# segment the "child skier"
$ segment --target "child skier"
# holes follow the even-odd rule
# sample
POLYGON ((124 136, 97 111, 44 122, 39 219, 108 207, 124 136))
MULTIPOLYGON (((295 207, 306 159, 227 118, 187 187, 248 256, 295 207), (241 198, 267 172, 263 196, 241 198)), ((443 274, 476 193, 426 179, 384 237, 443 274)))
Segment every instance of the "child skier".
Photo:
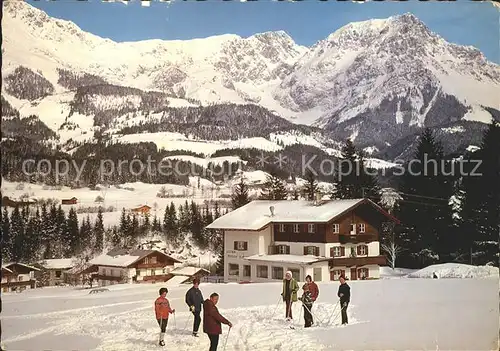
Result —
POLYGON ((305 328, 311 327, 313 323, 313 318, 311 312, 312 306, 313 304, 312 295, 310 291, 309 286, 308 284, 304 284, 303 289, 303 294, 301 298, 299 299, 301 300, 303 305, 304 311, 305 328))
POLYGON ((165 298, 168 292, 168 288, 160 288, 159 293, 160 297, 157 298, 154 305, 156 318, 161 329, 160 333, 159 342, 159 346, 165 346, 164 337, 166 329, 168 322, 168 318, 170 313, 175 313, 175 309, 171 309, 168 299, 165 298))

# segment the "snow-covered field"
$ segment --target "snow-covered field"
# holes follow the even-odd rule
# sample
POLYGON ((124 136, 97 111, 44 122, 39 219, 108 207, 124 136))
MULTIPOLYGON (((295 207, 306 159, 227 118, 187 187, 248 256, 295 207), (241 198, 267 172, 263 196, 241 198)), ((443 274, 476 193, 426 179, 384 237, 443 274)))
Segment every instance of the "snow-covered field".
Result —
MULTIPOLYGON (((219 309, 234 325, 229 334, 225 325, 218 348, 222 350, 227 337, 227 350, 481 350, 498 350, 498 279, 484 279, 398 279, 350 282, 352 297, 348 313, 351 325, 340 328, 335 305, 338 282, 319 283, 320 292, 319 299, 313 308, 316 325, 309 329, 303 329, 303 318, 298 302, 293 308, 295 330, 290 329, 283 320, 284 306, 279 302, 281 283, 241 284, 200 284, 205 297, 216 290, 220 295, 219 309)), ((142 350, 157 350, 158 327, 153 314, 153 303, 161 284, 143 285, 117 285, 109 287, 109 291, 96 294, 64 287, 39 289, 16 294, 3 294, 2 327, 5 350, 107 350, 111 351, 142 350)), ((187 351, 208 349, 209 341, 205 334, 196 339, 190 336, 192 319, 184 302, 184 295, 189 286, 170 286, 168 296, 177 313, 170 318, 165 341, 167 350, 187 351)))
MULTIPOLYGON (((64 205, 63 209, 67 211, 71 206, 77 208, 97 207, 99 203, 94 202, 98 196, 104 197, 103 207, 113 206, 116 211, 102 213, 105 226, 118 224, 122 209, 129 210, 144 205, 152 206, 151 217, 156 213, 158 217, 162 218, 166 206, 173 202, 176 207, 192 200, 197 203, 203 204, 205 200, 221 200, 220 196, 224 194, 229 195, 232 191, 230 187, 223 186, 218 188, 208 180, 200 178, 200 189, 197 188, 197 177, 190 177, 190 186, 171 184, 149 184, 138 182, 121 184, 119 188, 115 186, 94 190, 87 188, 72 189, 68 187, 62 187, 59 191, 39 184, 32 184, 24 183, 24 188, 18 188, 20 183, 14 182, 2 181, 2 196, 7 196, 17 200, 24 194, 28 194, 30 198, 39 199, 46 199, 51 198, 60 200, 75 197, 79 200, 76 205, 64 205), (168 194, 183 197, 174 197, 160 198, 156 196, 164 186, 168 194)), ((97 213, 78 213, 79 221, 88 215, 92 222, 96 219, 97 213)))

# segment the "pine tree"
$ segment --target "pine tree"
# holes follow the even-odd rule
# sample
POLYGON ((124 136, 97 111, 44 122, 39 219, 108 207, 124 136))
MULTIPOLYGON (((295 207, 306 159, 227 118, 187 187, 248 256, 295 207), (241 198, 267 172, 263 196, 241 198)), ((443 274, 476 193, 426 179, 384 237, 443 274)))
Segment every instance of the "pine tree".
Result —
POLYGON ((132 218, 130 228, 130 235, 131 241, 130 245, 133 246, 134 246, 137 244, 137 240, 139 236, 140 232, 140 227, 138 218, 136 214, 134 213, 132 216, 132 218))
POLYGON ((261 198, 267 200, 286 200, 288 192, 287 191, 283 181, 277 176, 275 172, 271 172, 267 177, 267 178, 261 193, 261 198))
POLYGON ((11 260, 18 262, 22 261, 25 257, 25 247, 24 243, 25 237, 25 226, 21 212, 18 205, 16 206, 13 211, 11 215, 10 224, 10 231, 12 246, 11 260))
POLYGON ((68 214, 67 223, 66 228, 67 226, 67 234, 64 239, 66 243, 67 250, 63 253, 65 257, 70 257, 76 255, 81 244, 79 234, 79 227, 77 214, 74 208, 71 207, 68 214))
POLYGON ((378 189, 377 182, 375 176, 369 173, 365 161, 364 155, 362 151, 358 151, 350 139, 348 139, 343 147, 341 152, 342 158, 339 162, 338 178, 335 185, 335 189, 332 194, 332 198, 345 199, 352 199, 365 197, 376 196, 378 189))
POLYGON ((462 222, 459 239, 461 257, 468 257, 468 263, 482 265, 490 263, 498 266, 498 246, 500 226, 500 152, 500 126, 498 122, 493 120, 484 133, 481 148, 472 154, 466 169, 467 174, 463 179, 463 185, 464 197, 461 212, 462 222))
POLYGON ((304 187, 304 192, 307 200, 312 201, 315 199, 316 194, 318 190, 318 183, 315 176, 312 171, 308 169, 305 175, 305 179, 306 183, 304 187))
POLYGON ((104 231, 103 215, 102 208, 100 205, 99 207, 95 224, 93 232, 94 232, 94 236, 93 249, 97 254, 101 254, 103 250, 104 237, 105 229, 104 231))
POLYGON ((217 200, 214 204, 214 220, 220 217, 221 217, 220 208, 218 203, 217 200))
POLYGON ((165 213, 163 226, 163 230, 166 237, 167 241, 171 241, 175 242, 177 240, 179 229, 177 215, 175 206, 173 202, 171 202, 170 206, 167 206, 165 213))
POLYGON ((128 234, 129 229, 128 229, 130 224, 127 217, 125 210, 125 208, 122 208, 122 211, 120 219, 120 232, 125 235, 127 232, 128 234))
POLYGON ((159 221, 157 216, 156 215, 153 217, 152 228, 153 232, 156 233, 160 233, 161 231, 162 230, 160 221, 159 221))
POLYGON ((198 205, 192 201, 190 206, 191 220, 191 230, 192 236, 196 244, 201 248, 206 248, 206 241, 203 235, 203 224, 201 214, 198 205))
POLYGON ((64 238, 68 236, 67 231, 67 227, 66 216, 64 211, 60 204, 57 209, 56 222, 56 241, 55 250, 56 248, 55 257, 58 258, 64 258, 64 252, 69 250, 68 243, 64 241, 64 238))
POLYGON ((244 178, 241 178, 239 183, 234 187, 233 192, 231 197, 231 201, 233 210, 245 205, 250 202, 248 192, 248 187, 245 183, 243 179, 244 178))
MULTIPOLYGON (((403 193, 409 194, 400 206, 399 216, 404 226, 400 235, 406 255, 410 265, 420 267, 442 261, 448 261, 453 238, 448 236, 452 231, 452 210, 448 203, 449 199, 453 193, 453 181, 442 173, 445 163, 441 144, 436 141, 431 131, 427 128, 422 135, 414 159, 419 162, 412 162, 407 165, 405 174, 401 178, 401 189, 403 193)), ((404 255, 399 262, 404 261, 404 255)))
POLYGON ((141 232, 141 235, 148 235, 151 230, 150 216, 149 213, 145 213, 144 218, 144 220, 142 224, 140 232, 141 232))
POLYGON ((11 232, 10 227, 10 221, 7 209, 8 208, 4 207, 4 211, 2 213, 2 250, 3 260, 6 262, 12 260, 12 256, 13 244, 11 232))

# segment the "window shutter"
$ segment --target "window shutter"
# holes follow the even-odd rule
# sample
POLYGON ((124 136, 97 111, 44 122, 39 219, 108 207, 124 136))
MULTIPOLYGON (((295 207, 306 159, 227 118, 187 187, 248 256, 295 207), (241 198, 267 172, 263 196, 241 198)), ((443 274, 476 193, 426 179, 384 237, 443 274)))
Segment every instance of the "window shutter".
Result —
POLYGON ((319 256, 319 247, 315 247, 315 256, 319 256))
POLYGON ((244 249, 245 251, 248 250, 248 242, 244 242, 244 249))
POLYGON ((340 252, 341 256, 345 256, 345 247, 341 246, 340 248, 340 252))
POLYGON ((309 253, 306 251, 308 251, 308 247, 306 245, 303 249, 303 254, 306 255, 309 253))
POLYGON ((365 249, 365 254, 368 255, 368 246, 366 245, 364 245, 365 249))
POLYGON ((238 245, 237 241, 234 241, 234 250, 237 250, 238 245))
POLYGON ((369 276, 369 269, 365 269, 365 277, 368 278, 369 276))
POLYGON ((361 249, 360 251, 360 246, 358 246, 357 245, 356 250, 357 255, 360 255, 361 249))
POLYGON ((330 249, 330 257, 334 257, 334 249, 332 246, 330 249))
POLYGON ((286 254, 290 254, 290 246, 287 245, 286 248, 286 254))

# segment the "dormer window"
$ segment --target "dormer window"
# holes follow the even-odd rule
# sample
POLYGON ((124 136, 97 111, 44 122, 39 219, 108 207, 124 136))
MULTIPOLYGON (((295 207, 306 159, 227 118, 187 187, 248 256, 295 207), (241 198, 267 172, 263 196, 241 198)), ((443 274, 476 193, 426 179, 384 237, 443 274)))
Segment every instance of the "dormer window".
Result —
POLYGON ((284 233, 286 228, 285 225, 286 224, 279 224, 279 232, 284 233))
POLYGON ((294 233, 300 233, 300 224, 294 224, 293 227, 294 233))
POLYGON ((359 232, 361 233, 365 233, 366 231, 366 225, 363 223, 362 222, 359 226, 359 232))
POLYGON ((333 232, 334 234, 338 234, 340 231, 340 225, 338 224, 333 224, 333 232))
POLYGON ((350 234, 352 235, 356 234, 356 224, 354 223, 352 224, 351 225, 351 229, 350 234))
POLYGON ((308 224, 308 233, 315 233, 315 224, 308 224))

